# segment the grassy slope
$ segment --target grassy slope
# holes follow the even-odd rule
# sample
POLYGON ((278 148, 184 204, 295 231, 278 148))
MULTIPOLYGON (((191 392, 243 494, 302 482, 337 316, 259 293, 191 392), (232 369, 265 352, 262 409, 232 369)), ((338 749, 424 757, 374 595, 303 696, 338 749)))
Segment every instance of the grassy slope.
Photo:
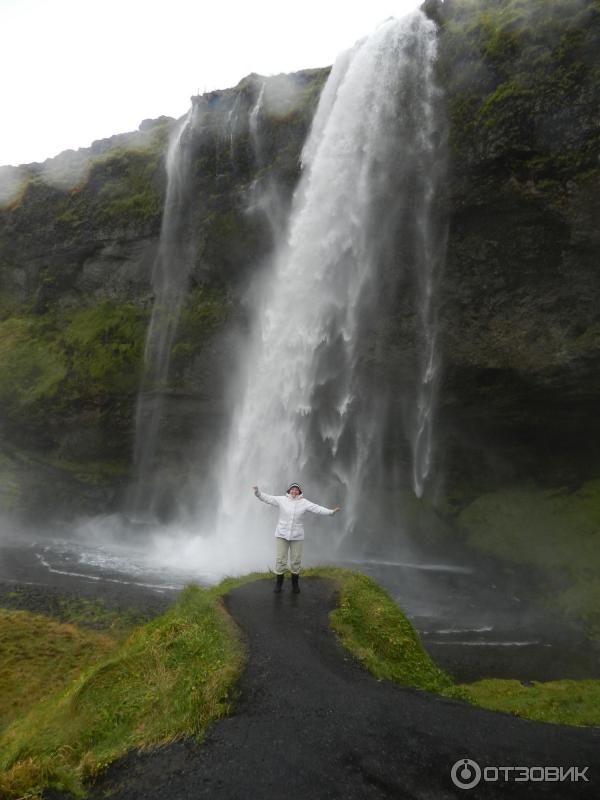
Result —
POLYGON ((108 634, 85 630, 74 625, 56 622, 44 615, 0 608, 0 651, 2 655, 0 666, 0 730, 38 702, 43 696, 61 689, 76 677, 84 666, 108 657, 117 645, 116 640, 108 634))
POLYGON ((542 568, 547 576, 548 587, 546 601, 560 613, 584 620, 590 637, 600 640, 600 480, 585 483, 574 492, 563 486, 555 489, 541 489, 534 486, 518 486, 501 489, 480 496, 460 513, 458 521, 470 545, 506 561, 542 568))
POLYGON ((201 737, 207 723, 230 711, 230 695, 243 664, 243 652, 232 622, 221 606, 215 591, 188 585, 173 606, 160 616, 137 628, 107 657, 95 664, 84 666, 74 680, 32 706, 28 714, 15 722, 4 731, 0 745, 0 796, 17 798, 26 793, 38 793, 47 785, 68 789, 78 796, 83 796, 83 782, 119 755, 134 747, 144 747, 188 735, 201 737))
MULTIPOLYGON (((253 574, 237 579, 227 579, 211 590, 187 585, 176 603, 162 615, 137 628, 107 655, 99 653, 96 664, 82 659, 80 672, 60 688, 31 705, 29 713, 6 728, 0 743, 0 797, 35 797, 47 785, 68 789, 80 797, 85 795, 84 783, 113 759, 131 749, 148 747, 189 735, 202 739, 207 723, 230 712, 235 698, 235 685, 244 664, 243 650, 236 628, 222 607, 221 598, 231 588, 267 575, 253 574)), ((339 605, 330 614, 331 623, 344 645, 377 677, 535 718, 579 724, 600 723, 598 704, 600 681, 563 681, 524 687, 516 681, 486 681, 459 687, 426 654, 412 625, 385 591, 367 576, 337 568, 314 568, 304 573, 331 578, 339 588, 339 605)))

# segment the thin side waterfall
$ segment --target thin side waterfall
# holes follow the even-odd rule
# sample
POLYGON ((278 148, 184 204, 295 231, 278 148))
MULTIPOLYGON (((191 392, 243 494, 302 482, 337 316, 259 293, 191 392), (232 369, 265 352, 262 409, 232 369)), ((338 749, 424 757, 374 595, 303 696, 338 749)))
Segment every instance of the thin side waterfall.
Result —
MULTIPOLYGON (((289 480, 304 482, 306 494, 322 504, 344 506, 343 523, 336 533, 337 543, 367 534, 369 525, 397 527, 388 510, 395 504, 389 494, 399 480, 399 463, 390 463, 388 441, 401 427, 421 487, 430 470, 434 379, 436 369, 434 283, 441 246, 432 215, 439 174, 439 137, 435 109, 437 93, 432 77, 436 54, 436 27, 419 11, 399 20, 390 19, 337 59, 322 94, 302 156, 303 172, 294 197, 286 236, 277 251, 272 270, 257 293, 254 334, 246 350, 236 385, 238 399, 219 469, 219 507, 217 531, 225 554, 235 548, 253 553, 264 525, 250 487, 256 483, 270 493, 283 493, 289 480), (422 354, 409 365, 388 364, 389 323, 399 296, 411 292, 413 310, 418 305, 412 336, 422 354), (403 405, 396 400, 400 384, 409 400, 403 405)), ((410 485, 411 464, 405 464, 404 484, 410 485)))
POLYGON ((252 108, 249 114, 249 129, 253 145, 257 166, 262 167, 264 163, 262 148, 262 144, 259 132, 259 118, 264 100, 265 86, 265 82, 263 81, 255 104, 252 108))
POLYGON ((435 138, 445 132, 435 116, 437 93, 433 73, 434 63, 430 62, 425 66, 428 72, 423 83, 423 135, 421 156, 423 160, 422 190, 415 203, 417 272, 419 290, 417 303, 420 339, 416 417, 413 427, 412 448, 412 486, 416 496, 422 498, 432 471, 434 451, 433 431, 441 364, 437 347, 438 329, 436 290, 445 260, 447 240, 447 226, 436 211, 436 203, 439 199, 441 185, 445 172, 445 142, 435 138))
POLYGON ((134 457, 137 480, 128 499, 128 512, 133 515, 151 518, 154 512, 155 495, 154 486, 155 459, 165 398, 167 392, 172 349, 178 326, 181 310, 188 288, 188 280, 193 262, 193 243, 187 229, 190 180, 190 156, 189 139, 197 121, 198 109, 196 104, 174 131, 170 139, 166 159, 167 185, 158 249, 152 276, 154 301, 146 338, 144 356, 144 371, 136 409, 136 431, 134 457))
POLYGON ((268 222, 273 242, 278 242, 285 227, 287 205, 276 182, 268 171, 265 176, 264 171, 268 161, 264 139, 263 115, 267 104, 267 82, 263 80, 257 95, 256 101, 249 111, 248 116, 248 127, 255 162, 259 175, 252 183, 248 211, 261 213, 268 222))

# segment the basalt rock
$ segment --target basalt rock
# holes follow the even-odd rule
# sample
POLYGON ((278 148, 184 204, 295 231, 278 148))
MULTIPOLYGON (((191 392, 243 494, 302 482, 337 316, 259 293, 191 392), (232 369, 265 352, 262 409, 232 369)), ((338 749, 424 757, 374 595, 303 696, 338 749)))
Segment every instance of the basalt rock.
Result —
POLYGON ((505 0, 477 3, 448 0, 430 5, 440 24, 439 77, 445 88, 450 127, 450 158, 446 200, 450 219, 447 261, 439 293, 444 371, 437 427, 438 447, 448 494, 472 493, 503 484, 533 479, 546 486, 576 486, 600 473, 600 425, 596 410, 600 396, 600 318, 597 307, 600 294, 600 189, 598 108, 600 103, 600 10, 597 3, 578 0, 547 3, 536 0, 526 4, 505 0))

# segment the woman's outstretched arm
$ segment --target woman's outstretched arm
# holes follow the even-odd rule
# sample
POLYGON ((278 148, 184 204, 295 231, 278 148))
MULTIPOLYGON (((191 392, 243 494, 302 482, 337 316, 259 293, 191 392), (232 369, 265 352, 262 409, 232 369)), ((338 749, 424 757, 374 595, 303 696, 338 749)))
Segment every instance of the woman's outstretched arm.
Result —
POLYGON ((311 502, 307 500, 306 510, 316 514, 327 515, 332 515, 341 510, 339 507, 332 509, 327 508, 311 502))
POLYGON ((253 490, 256 497, 266 503, 272 505, 279 506, 279 501, 278 503, 279 497, 275 496, 264 493, 259 490, 258 486, 252 486, 253 490))

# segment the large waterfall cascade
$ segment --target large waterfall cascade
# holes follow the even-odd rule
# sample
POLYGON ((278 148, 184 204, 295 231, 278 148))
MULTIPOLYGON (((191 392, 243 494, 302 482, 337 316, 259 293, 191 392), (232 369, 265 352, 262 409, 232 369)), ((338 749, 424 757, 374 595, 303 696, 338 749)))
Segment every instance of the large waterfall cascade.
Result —
POLYGON ((254 333, 245 351, 236 385, 238 400, 219 466, 220 495, 217 534, 221 553, 244 552, 248 565, 269 557, 273 522, 250 493, 255 482, 270 493, 284 493, 286 480, 300 480, 307 495, 322 505, 342 505, 341 527, 322 531, 331 552, 349 537, 369 530, 368 520, 389 520, 395 497, 385 494, 398 476, 393 471, 390 479, 385 444, 390 427, 402 427, 413 455, 412 478, 415 493, 420 496, 431 469, 432 438, 438 360, 436 346, 434 290, 444 244, 432 217, 442 161, 434 70, 436 51, 436 26, 419 11, 399 20, 391 19, 338 58, 323 91, 302 156, 303 173, 295 193, 286 233, 278 247, 272 271, 257 297, 254 333), (419 352, 406 393, 411 396, 402 419, 394 419, 391 410, 398 407, 387 379, 385 356, 369 338, 377 328, 372 319, 385 315, 400 286, 412 287, 416 307, 414 339, 419 352))
MULTIPOLYGON (((338 57, 325 84, 301 157, 302 172, 289 208, 266 166, 265 148, 267 84, 255 81, 251 92, 232 94, 222 110, 219 150, 235 171, 236 149, 245 137, 252 149, 257 175, 247 190, 248 212, 263 214, 272 232, 273 253, 249 284, 244 300, 252 325, 239 348, 223 405, 232 414, 208 484, 197 488, 197 513, 154 534, 154 546, 165 563, 194 563, 215 575, 265 567, 272 562, 274 511, 255 500, 250 487, 256 483, 270 493, 284 493, 288 480, 300 481, 307 496, 322 505, 343 507, 341 515, 319 520, 310 549, 319 558, 356 558, 397 545, 406 539, 406 491, 414 498, 425 495, 433 474, 435 406, 440 369, 437 341, 436 287, 445 252, 445 236, 439 208, 440 183, 444 174, 445 126, 434 76, 437 42, 435 25, 420 10, 400 19, 390 19, 338 57)), ((153 511, 153 480, 164 390, 168 377, 170 356, 193 262, 193 244, 186 228, 189 187, 189 141, 202 127, 202 106, 197 103, 172 136, 167 160, 168 186, 154 277, 155 303, 146 343, 146 374, 138 402, 136 452, 138 484, 130 509, 153 511)))

